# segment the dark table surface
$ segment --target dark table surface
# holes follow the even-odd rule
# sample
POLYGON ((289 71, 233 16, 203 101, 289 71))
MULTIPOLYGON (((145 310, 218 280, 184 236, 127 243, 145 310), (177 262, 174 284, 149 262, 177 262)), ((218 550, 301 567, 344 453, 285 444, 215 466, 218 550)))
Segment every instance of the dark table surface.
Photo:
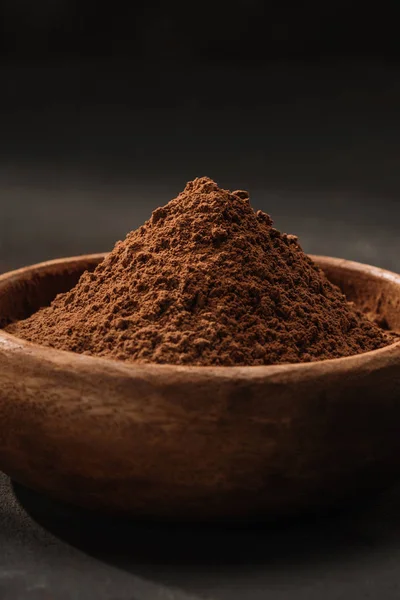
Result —
MULTIPOLYGON (((0 272, 45 259, 106 250, 150 215, 152 209, 174 197, 190 178, 208 174, 225 187, 250 189, 253 206, 270 212, 280 229, 299 235, 305 251, 348 258, 400 271, 400 219, 399 132, 400 75, 397 68, 373 63, 306 67, 271 65, 261 70, 199 68, 191 72, 154 65, 151 69, 88 65, 56 67, 0 68, 4 92, 0 104, 0 272)), ((5 475, 0 475, 0 599, 214 600, 257 599, 285 600, 400 599, 400 495, 397 490, 345 514, 265 528, 212 530, 119 522, 92 516, 65 507, 12 484, 5 475)))

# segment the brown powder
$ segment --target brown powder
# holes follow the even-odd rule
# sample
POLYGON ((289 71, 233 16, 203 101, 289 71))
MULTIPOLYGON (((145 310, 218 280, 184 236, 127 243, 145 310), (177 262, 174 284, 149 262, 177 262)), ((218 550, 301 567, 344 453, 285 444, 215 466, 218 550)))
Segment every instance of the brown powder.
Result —
POLYGON ((390 342, 389 337, 348 303, 340 290, 330 283, 318 267, 305 255, 294 236, 278 233, 267 214, 251 209, 247 192, 222 190, 209 178, 201 178, 190 182, 179 196, 164 207, 155 210, 150 220, 119 243, 93 273, 84 273, 74 290, 57 297, 50 307, 41 310, 28 319, 8 327, 9 332, 32 341, 60 349, 129 361, 201 365, 261 365, 312 361, 352 355, 382 347, 390 342))

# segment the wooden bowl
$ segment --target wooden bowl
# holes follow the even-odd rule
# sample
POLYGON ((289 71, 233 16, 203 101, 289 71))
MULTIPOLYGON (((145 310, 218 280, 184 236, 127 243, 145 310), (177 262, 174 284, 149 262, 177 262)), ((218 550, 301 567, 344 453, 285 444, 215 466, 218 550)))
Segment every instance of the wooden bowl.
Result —
MULTIPOLYGON (((383 349, 348 358, 304 364, 257 367, 186 367, 130 364, 60 351, 29 343, 0 330, 0 469, 22 484, 68 502, 95 509, 170 519, 196 519, 269 518, 331 505, 392 483, 400 474, 400 341, 383 349)), ((26 317, 53 299, 57 293, 71 288, 85 269, 93 269, 103 255, 56 260, 0 276, 0 326, 4 326, 12 319, 26 317)), ((330 278, 362 309, 377 314, 394 330, 400 331, 400 276, 379 269, 339 259, 314 257, 330 278)))

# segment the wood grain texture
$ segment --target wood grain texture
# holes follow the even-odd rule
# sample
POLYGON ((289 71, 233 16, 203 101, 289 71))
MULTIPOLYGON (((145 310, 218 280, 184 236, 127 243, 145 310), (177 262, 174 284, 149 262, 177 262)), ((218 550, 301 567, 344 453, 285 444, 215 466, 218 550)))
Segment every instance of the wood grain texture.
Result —
MULTIPOLYGON (((271 517, 334 504, 357 494, 389 484, 400 474, 400 341, 384 349, 349 358, 306 364, 259 367, 186 367, 130 364, 59 351, 25 342, 0 330, 0 468, 21 483, 66 501, 94 509, 176 519, 207 519, 271 517)), ((55 260, 0 276, 0 324, 26 316, 51 301, 57 293, 72 287, 85 268, 94 268, 102 255, 55 260)), ((400 331, 400 276, 368 266, 337 259, 314 257, 331 279, 340 286, 357 305, 384 318, 391 328, 400 331)))

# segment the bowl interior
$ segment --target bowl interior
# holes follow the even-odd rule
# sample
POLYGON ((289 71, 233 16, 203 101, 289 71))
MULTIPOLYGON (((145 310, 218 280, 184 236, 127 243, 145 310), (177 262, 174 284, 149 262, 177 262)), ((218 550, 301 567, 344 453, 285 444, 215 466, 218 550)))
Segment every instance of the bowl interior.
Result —
MULTIPOLYGON (((57 294, 70 290, 77 283, 84 270, 93 271, 102 258, 102 254, 54 261, 14 272, 11 276, 7 275, 0 277, 0 329, 13 321, 26 318, 41 308, 50 304, 57 294)), ((332 282, 340 287, 350 301, 354 302, 356 306, 385 329, 400 332, 400 278, 381 270, 342 260, 313 256, 314 260, 318 263, 332 282)))
POLYGON ((0 277, 0 328, 4 327, 14 321, 27 318, 43 307, 50 305, 57 295, 68 291, 75 286, 83 272, 87 270, 93 271, 102 259, 102 255, 94 255, 53 261, 17 271, 10 276, 6 274, 0 277))
POLYGON ((395 332, 400 334, 400 276, 381 269, 348 261, 315 256, 315 260, 323 270, 330 281, 338 286, 350 301, 354 302, 356 307, 377 323, 381 328, 395 332))

